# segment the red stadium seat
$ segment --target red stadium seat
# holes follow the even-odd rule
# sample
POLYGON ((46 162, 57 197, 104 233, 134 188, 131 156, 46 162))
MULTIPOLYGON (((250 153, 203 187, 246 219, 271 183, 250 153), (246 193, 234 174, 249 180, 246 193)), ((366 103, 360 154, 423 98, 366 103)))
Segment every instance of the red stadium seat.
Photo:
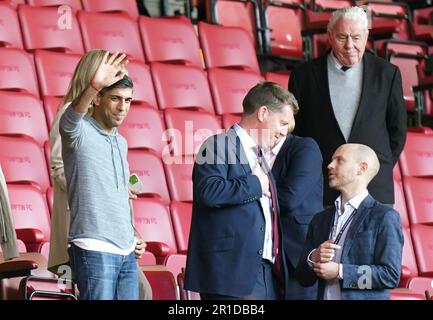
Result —
POLYGON ((220 0, 216 1, 210 1, 212 6, 207 14, 211 16, 206 19, 215 24, 230 27, 238 27, 242 28, 248 32, 250 36, 254 41, 256 47, 256 51, 261 51, 261 38, 259 41, 259 36, 257 32, 257 24, 260 20, 260 17, 257 17, 256 14, 260 15, 257 6, 257 2, 253 1, 248 1, 244 2, 240 1, 231 1, 220 0))
POLYGON ((47 202, 50 214, 50 216, 52 215, 52 211, 54 198, 54 192, 53 187, 51 187, 47 189, 47 202))
POLYGON ((214 115, 195 111, 172 109, 167 109, 165 112, 165 118, 167 129, 167 138, 170 142, 168 147, 173 155, 194 155, 199 149, 202 143, 210 136, 218 133, 222 130, 219 122, 214 115))
POLYGON ((185 276, 184 270, 182 270, 182 272, 177 275, 177 279, 179 290, 180 296, 180 300, 201 300, 201 297, 199 293, 190 291, 184 288, 185 276))
POLYGON ((84 11, 80 11, 78 14, 78 18, 80 23, 84 45, 87 50, 95 49, 99 48, 107 50, 111 52, 120 51, 118 52, 126 53, 129 60, 137 60, 143 62, 145 61, 137 24, 131 17, 126 14, 115 14, 91 13, 84 11))
MULTIPOLYGON (((19 253, 23 253, 27 252, 27 250, 25 244, 22 240, 18 239, 17 238, 17 243, 18 251, 19 253)), ((2 253, 2 249, 0 245, 0 253, 2 253)))
POLYGON ((253 71, 232 70, 213 68, 208 71, 208 76, 211 90, 214 101, 216 114, 226 114, 235 113, 240 114, 243 112, 242 101, 249 90, 263 79, 261 75, 253 71))
POLYGON ((18 10, 26 50, 44 49, 48 49, 71 53, 75 53, 80 54, 84 53, 84 49, 77 19, 75 13, 70 13, 66 12, 64 17, 58 13, 58 9, 53 7, 33 7, 22 5, 18 10))
POLYGON ((164 124, 159 112, 152 108, 140 106, 132 106, 123 124, 118 129, 121 134, 127 139, 129 148, 134 149, 139 148, 150 149, 156 152, 157 155, 161 156, 164 148, 167 148, 164 136, 164 124))
POLYGON ((50 131, 52 124, 52 123, 56 115, 60 105, 62 104, 62 100, 64 100, 60 97, 54 97, 48 96, 43 98, 45 113, 47 124, 50 131))
POLYGON ((9 4, 1 1, 0 6, 0 47, 17 48, 23 49, 23 44, 20 27, 16 10, 9 4))
POLYGON ((27 92, 36 96, 39 97, 39 94, 35 69, 32 56, 23 50, 19 49, 12 49, 0 48, 0 90, 10 90, 27 92))
POLYGON ((29 94, 21 93, 0 91, 0 135, 4 135, 27 136, 34 139, 41 147, 47 139, 48 141, 48 132, 45 120, 44 110, 40 101, 40 100, 29 94))
POLYGON ((140 259, 138 259, 138 262, 139 266, 156 265, 156 259, 152 252, 146 251, 145 251, 140 259))
POLYGON ((401 171, 403 176, 433 176, 433 134, 427 134, 412 132, 408 132, 405 146, 400 156, 399 161, 401 171))
POLYGON ((412 177, 405 177, 404 182, 404 188, 407 201, 407 205, 410 218, 411 224, 433 224, 433 179, 420 178, 412 177))
POLYGON ((171 272, 176 278, 178 274, 182 272, 182 271, 186 266, 186 261, 187 257, 186 254, 170 254, 165 261, 164 265, 171 271, 171 272))
POLYGON ((398 291, 398 289, 393 289, 395 290, 391 290, 390 295, 390 300, 425 300, 425 296, 421 294, 417 293, 410 292, 404 291, 398 291))
POLYGON ((402 255, 402 266, 401 273, 400 278, 401 276, 400 286, 405 286, 407 282, 410 278, 418 276, 418 271, 415 256, 411 237, 409 228, 403 228, 404 243, 402 255))
POLYGON ((15 228, 17 232, 17 237, 25 242, 28 251, 34 251, 39 252, 42 244, 50 239, 50 218, 45 196, 36 188, 31 186, 17 185, 8 185, 8 190, 10 198, 11 207, 15 228))
POLYGON ((151 64, 151 70, 154 82, 155 89, 160 109, 175 108, 193 108, 210 113, 214 113, 213 105, 208 82, 206 77, 206 73, 199 67, 156 63, 151 64))
POLYGON ((401 176, 401 172, 400 167, 398 162, 397 162, 394 167, 393 170, 393 179, 397 181, 401 181, 402 177, 401 176))
POLYGON ((149 66, 141 62, 137 61, 130 61, 127 67, 129 76, 132 80, 134 85, 133 102, 132 100, 133 105, 138 104, 152 107, 158 109, 157 105, 155 93, 151 75, 149 66))
POLYGON ((208 24, 203 22, 198 22, 199 37, 201 46, 207 68, 219 67, 238 68, 252 70, 258 72, 260 72, 253 42, 253 40, 246 30, 236 27, 227 27, 208 24))
POLYGON ((82 9, 81 1, 79 0, 27 0, 27 3, 31 6, 41 7, 44 6, 57 6, 66 5, 75 11, 82 9))
POLYGON ((169 189, 172 201, 193 201, 193 192, 192 175, 194 160, 192 156, 188 157, 170 157, 170 160, 164 160, 164 166, 165 170, 169 189))
POLYGON ((173 253, 177 253, 176 241, 174 236, 169 212, 167 207, 157 199, 151 199, 139 198, 133 201, 134 218, 135 222, 135 227, 147 245, 145 250, 152 252, 155 256, 159 264, 162 264, 165 260, 167 256, 173 253))
POLYGON ((153 18, 142 16, 139 19, 139 25, 147 62, 171 62, 202 67, 203 65, 200 56, 200 49, 197 35, 190 20, 185 17, 157 18, 153 18))
POLYGON ((166 267, 162 266, 143 266, 141 268, 149 282, 152 289, 152 300, 179 300, 176 282, 174 276, 166 267))
POLYGON ((407 110, 413 111, 415 107, 415 98, 414 93, 412 87, 418 85, 418 81, 417 66, 420 62, 416 59, 397 57, 392 57, 390 60, 391 63, 399 67, 402 75, 402 79, 403 93, 405 104, 407 110))
POLYGON ((433 226, 418 225, 411 226, 411 231, 415 254, 416 257, 419 275, 425 277, 433 277, 433 226))
POLYGON ((140 150, 128 150, 128 161, 131 174, 136 173, 139 177, 144 187, 143 193, 139 196, 149 196, 156 197, 164 203, 168 205, 170 201, 167 184, 165 178, 164 170, 161 159, 152 153, 140 150))
POLYGON ((192 204, 190 203, 176 201, 172 201, 171 206, 171 214, 175 236, 177 241, 178 249, 179 253, 186 253, 188 248, 188 243, 191 223, 192 211, 192 204))
POLYGON ((287 89, 288 87, 289 80, 291 71, 286 71, 288 72, 269 72, 265 74, 265 78, 268 82, 269 81, 279 84, 282 88, 287 89))
POLYGON ((38 75, 40 88, 42 96, 62 96, 66 95, 67 91, 75 69, 80 59, 80 55, 60 53, 41 50, 37 50, 35 53, 35 61, 37 73, 38 75))
POLYGON ((45 158, 42 148, 33 141, 27 138, 3 137, 0 136, 0 163, 7 183, 21 183, 32 184, 40 188, 43 193, 50 185, 45 158))
POLYGON ((240 122, 241 118, 241 116, 239 115, 229 114, 225 114, 223 115, 222 116, 222 122, 224 129, 228 130, 229 129, 235 124, 237 124, 240 122))
POLYGON ((408 283, 407 287, 413 292, 415 292, 421 294, 425 294, 426 291, 430 291, 433 290, 433 278, 420 277, 416 277, 409 280, 408 283))
POLYGON ((394 196, 395 200, 394 209, 399 212, 401 220, 402 226, 405 228, 410 226, 407 207, 403 190, 403 186, 402 181, 398 181, 394 180, 394 196))
POLYGON ((123 1, 115 0, 82 0, 83 6, 86 11, 93 12, 107 12, 126 13, 130 15, 134 20, 138 18, 139 14, 137 6, 137 2, 134 0, 121 0, 123 1))

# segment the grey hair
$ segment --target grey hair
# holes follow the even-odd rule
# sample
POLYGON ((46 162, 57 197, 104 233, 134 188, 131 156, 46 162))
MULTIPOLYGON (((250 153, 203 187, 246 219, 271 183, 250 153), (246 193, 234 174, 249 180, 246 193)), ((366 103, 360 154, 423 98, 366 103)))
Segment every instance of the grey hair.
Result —
POLYGON ((327 26, 327 28, 328 32, 332 31, 333 28, 337 21, 341 19, 349 19, 361 22, 363 25, 363 27, 367 32, 368 28, 368 18, 367 14, 364 10, 363 8, 354 6, 355 7, 348 7, 339 9, 333 12, 332 16, 327 26))

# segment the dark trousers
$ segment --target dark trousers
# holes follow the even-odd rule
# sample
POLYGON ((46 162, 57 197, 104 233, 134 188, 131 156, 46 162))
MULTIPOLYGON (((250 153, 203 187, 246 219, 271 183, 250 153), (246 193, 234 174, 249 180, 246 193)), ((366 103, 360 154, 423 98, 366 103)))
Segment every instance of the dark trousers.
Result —
POLYGON ((267 260, 263 259, 260 268, 256 282, 252 291, 248 296, 240 297, 229 296, 216 294, 201 293, 201 300, 278 300, 277 291, 277 285, 275 276, 272 270, 273 264, 267 260))

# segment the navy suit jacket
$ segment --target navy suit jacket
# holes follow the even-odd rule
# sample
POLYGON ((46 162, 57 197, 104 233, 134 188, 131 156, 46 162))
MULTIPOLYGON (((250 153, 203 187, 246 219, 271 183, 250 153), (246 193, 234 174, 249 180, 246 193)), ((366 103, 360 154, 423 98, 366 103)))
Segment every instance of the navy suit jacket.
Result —
POLYGON ((323 210, 323 190, 322 157, 317 143, 311 138, 303 138, 293 135, 289 135, 286 139, 277 156, 273 165, 272 172, 276 182, 280 209, 280 213, 283 230, 285 257, 295 270, 305 242, 309 223, 315 214, 323 210))
MULTIPOLYGON (((252 174, 249 164, 237 134, 233 128, 225 133, 211 137, 203 143, 197 157, 193 172, 193 209, 186 268, 185 283, 186 289, 201 293, 216 294, 240 297, 249 295, 252 291, 256 282, 261 265, 265 231, 265 221, 259 200, 262 195, 261 185, 258 178, 252 174)), ((282 252, 282 242, 280 241, 280 252, 282 252)))
MULTIPOLYGON (((403 240, 401 223, 399 214, 391 207, 381 204, 369 195, 361 204, 356 213, 349 228, 342 250, 341 262, 343 266, 343 278, 340 282, 342 300, 356 300, 389 299, 389 290, 397 286, 400 280, 403 240), (370 280, 371 289, 361 289, 370 280)), ((309 227, 306 243, 296 271, 297 279, 305 286, 309 286, 319 280, 318 299, 323 299, 325 281, 318 278, 308 264, 307 258, 311 251, 328 239, 331 230, 335 212, 335 208, 330 207, 314 217, 309 227)))

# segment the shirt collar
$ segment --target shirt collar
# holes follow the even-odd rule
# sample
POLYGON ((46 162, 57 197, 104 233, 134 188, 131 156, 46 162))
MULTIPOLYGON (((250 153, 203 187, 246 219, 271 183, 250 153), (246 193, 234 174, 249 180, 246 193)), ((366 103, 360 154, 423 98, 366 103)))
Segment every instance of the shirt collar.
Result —
POLYGON ((332 50, 331 50, 329 54, 329 58, 334 65, 337 69, 341 69, 341 68, 343 65, 339 63, 338 59, 335 56, 332 50))
POLYGON ((279 152, 283 145, 287 137, 288 136, 281 138, 277 145, 274 146, 270 151, 272 155, 276 156, 279 152))
MULTIPOLYGON (((364 190, 348 201, 346 205, 350 205, 352 208, 357 210, 363 201, 369 194, 368 190, 366 189, 364 190)), ((335 201, 335 207, 339 215, 340 213, 341 215, 341 194, 335 201)))
POLYGON ((250 149, 257 148, 257 144, 247 132, 246 130, 237 124, 235 124, 234 127, 233 127, 241 142, 243 147, 246 149, 250 149))

